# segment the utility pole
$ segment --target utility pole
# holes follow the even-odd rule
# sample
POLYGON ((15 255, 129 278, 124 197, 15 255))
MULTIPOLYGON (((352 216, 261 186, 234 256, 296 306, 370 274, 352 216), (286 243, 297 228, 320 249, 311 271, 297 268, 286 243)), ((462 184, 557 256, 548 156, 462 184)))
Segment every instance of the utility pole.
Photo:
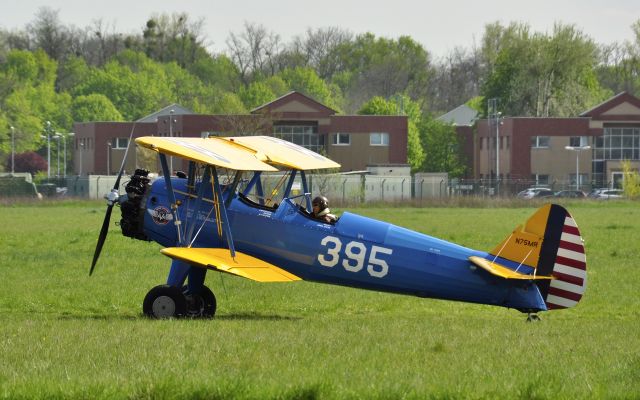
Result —
MULTIPOLYGON (((489 127, 489 131, 490 133, 487 138, 487 151, 490 155, 490 148, 489 141, 493 128, 492 124, 495 124, 495 194, 499 194, 500 172, 500 155, 499 157, 500 144, 499 129, 501 113, 497 111, 498 98, 488 99, 487 107, 487 111, 489 127)), ((491 167, 491 161, 487 164, 491 167)))
POLYGON ((587 145, 585 146, 565 146, 565 149, 571 151, 575 151, 576 153, 576 190, 578 191, 580 187, 579 163, 579 156, 581 151, 591 149, 591 146, 587 145))
POLYGON ((50 136, 51 128, 51 123, 50 121, 46 121, 45 130, 47 142, 47 165, 48 163, 47 170, 47 175, 49 180, 50 178, 50 165, 51 161, 50 157, 51 149, 50 143, 51 135, 50 136))
POLYGON ((14 126, 10 126, 11 132, 11 141, 12 145, 11 160, 11 173, 14 174, 15 172, 15 130, 14 126))

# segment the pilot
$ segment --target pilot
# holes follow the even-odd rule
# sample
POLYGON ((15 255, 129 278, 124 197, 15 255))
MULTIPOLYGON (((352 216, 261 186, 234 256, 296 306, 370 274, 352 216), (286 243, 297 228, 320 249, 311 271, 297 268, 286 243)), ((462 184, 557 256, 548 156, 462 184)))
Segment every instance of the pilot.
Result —
POLYGON ((330 209, 328 207, 328 199, 323 196, 318 196, 313 199, 312 204, 312 211, 311 216, 323 222, 328 223, 334 223, 337 221, 337 217, 330 213, 330 209))

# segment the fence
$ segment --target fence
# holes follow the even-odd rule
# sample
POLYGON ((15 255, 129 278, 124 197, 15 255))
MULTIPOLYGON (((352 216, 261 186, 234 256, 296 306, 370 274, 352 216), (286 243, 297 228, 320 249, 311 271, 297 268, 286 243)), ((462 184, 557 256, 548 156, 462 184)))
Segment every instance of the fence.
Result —
MULTIPOLYGON (((360 174, 308 174, 309 191, 314 194, 321 194, 328 197, 335 203, 388 202, 398 202, 459 196, 494 197, 510 197, 527 188, 537 186, 544 186, 556 191, 575 188, 575 182, 553 182, 548 185, 536 185, 535 181, 523 180, 504 180, 499 182, 488 180, 476 180, 450 179, 446 173, 418 173, 414 175, 395 176, 360 174)), ((39 192, 44 197, 67 196, 100 199, 112 189, 117 177, 100 175, 76 176, 46 180, 34 185, 30 174, 0 174, 0 197, 37 197, 39 192)), ((265 196, 278 198, 277 190, 281 194, 285 184, 278 185, 284 174, 264 174, 262 180, 265 196)), ((302 194, 303 189, 299 178, 292 187, 293 195, 302 194)), ((120 192, 123 193, 128 177, 124 176, 120 183, 120 192)), ((579 186, 581 191, 588 192, 593 189, 591 184, 579 186)))

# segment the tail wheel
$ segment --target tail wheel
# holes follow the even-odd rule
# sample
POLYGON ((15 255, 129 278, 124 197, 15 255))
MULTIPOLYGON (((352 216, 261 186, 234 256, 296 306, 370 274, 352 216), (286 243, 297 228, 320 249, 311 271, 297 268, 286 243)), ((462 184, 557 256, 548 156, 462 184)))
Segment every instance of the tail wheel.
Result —
POLYGON ((150 290, 145 297, 143 304, 143 313, 147 316, 159 319, 174 318, 178 318, 186 315, 187 311, 187 300, 181 289, 177 287, 166 285, 159 285, 150 290))
POLYGON ((186 316, 194 318, 213 318, 215 314, 217 306, 216 298, 212 291, 208 287, 203 285, 199 294, 188 294, 188 286, 184 286, 182 290, 186 299, 187 307, 186 316))

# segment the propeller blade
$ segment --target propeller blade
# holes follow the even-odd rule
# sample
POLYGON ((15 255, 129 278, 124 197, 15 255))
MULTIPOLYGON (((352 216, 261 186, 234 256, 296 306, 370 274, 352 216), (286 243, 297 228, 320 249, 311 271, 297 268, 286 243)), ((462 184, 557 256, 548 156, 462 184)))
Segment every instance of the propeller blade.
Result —
POLYGON ((90 277, 93 272, 98 259, 107 236, 111 214, 113 208, 113 204, 108 205, 102 227, 99 236, 98 240, 94 254, 93 259, 89 273, 90 277))
POLYGON ((132 140, 134 131, 136 124, 134 123, 131 130, 128 145, 125 151, 124 155, 118 175, 113 188, 110 193, 106 196, 107 200, 107 208, 98 240, 89 273, 91 277, 98 259, 107 236, 110 219, 114 204, 118 201, 119 195, 119 189, 120 181, 124 171, 125 164, 132 140))

